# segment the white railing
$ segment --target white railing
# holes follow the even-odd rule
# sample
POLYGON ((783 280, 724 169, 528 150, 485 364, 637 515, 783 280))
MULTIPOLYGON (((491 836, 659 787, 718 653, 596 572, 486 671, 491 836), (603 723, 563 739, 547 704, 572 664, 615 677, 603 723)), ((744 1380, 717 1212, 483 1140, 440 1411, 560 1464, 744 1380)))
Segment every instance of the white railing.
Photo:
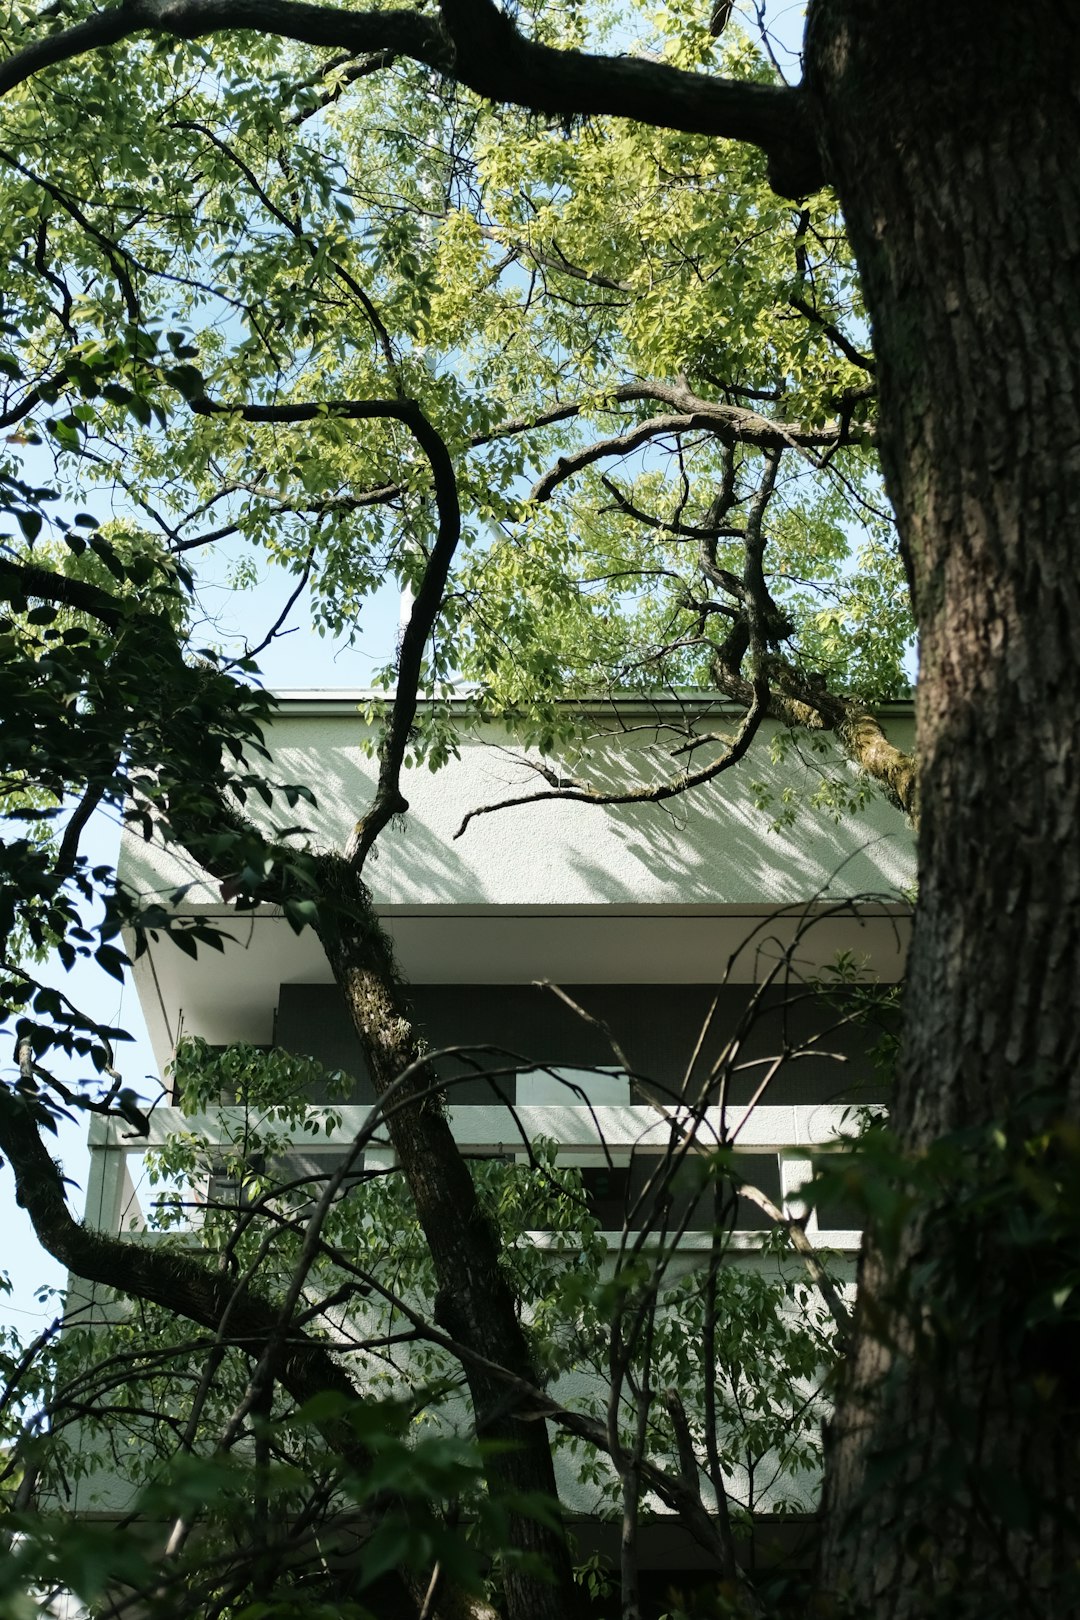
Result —
MULTIPOLYGON (((523 1102, 519 1105, 451 1105, 447 1111, 454 1138, 461 1148, 522 1156, 529 1142, 545 1137, 558 1143, 561 1162, 583 1168, 608 1162, 624 1166, 640 1155, 658 1156, 692 1131, 695 1151, 710 1152, 724 1141, 736 1154, 777 1155, 783 1213, 801 1218, 800 1191, 812 1174, 811 1149, 817 1155, 855 1133, 859 1126, 849 1106, 827 1104, 759 1105, 750 1110, 709 1108, 696 1114, 686 1108, 637 1103, 523 1102)), ((149 1134, 137 1137, 122 1122, 94 1117, 91 1126, 86 1218, 89 1225, 111 1233, 136 1232, 145 1228, 150 1201, 132 1162, 179 1133, 194 1135, 212 1145, 233 1146, 271 1119, 245 1107, 227 1105, 194 1116, 172 1107, 158 1107, 149 1117, 149 1134)), ((342 1150, 371 1122, 373 1112, 368 1106, 344 1105, 337 1107, 312 1107, 308 1112, 320 1131, 299 1133, 295 1147, 307 1157, 342 1150)), ((805 1217, 806 1234, 837 1250, 857 1250, 862 1235, 855 1228, 820 1231, 816 1210, 805 1217)), ((377 1154, 386 1164, 393 1160, 383 1125, 365 1151, 368 1165, 377 1154)), ((735 1247, 756 1247, 761 1233, 737 1233, 735 1247)), ((708 1240, 705 1234, 688 1233, 685 1241, 690 1248, 708 1240)))

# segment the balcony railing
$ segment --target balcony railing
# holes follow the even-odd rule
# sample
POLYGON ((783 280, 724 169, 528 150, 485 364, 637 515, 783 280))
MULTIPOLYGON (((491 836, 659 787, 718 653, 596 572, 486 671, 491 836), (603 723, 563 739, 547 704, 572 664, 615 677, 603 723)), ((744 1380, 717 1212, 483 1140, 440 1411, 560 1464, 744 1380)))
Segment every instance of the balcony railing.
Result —
MULTIPOLYGON (((580 1168, 588 1183, 589 1172, 646 1166, 692 1134, 689 1153, 711 1152, 723 1142, 747 1163, 746 1180, 767 1179, 767 1193, 785 1217, 803 1218, 806 1236, 833 1250, 857 1250, 862 1234, 841 1211, 805 1210, 799 1196, 813 1172, 813 1159, 857 1132, 858 1122, 849 1106, 829 1104, 759 1105, 749 1110, 709 1108, 694 1114, 687 1108, 625 1102, 526 1101, 514 1106, 474 1104, 447 1108, 454 1139, 464 1151, 525 1158, 529 1143, 543 1137, 559 1144, 559 1163, 580 1168)), ((136 1136, 120 1121, 93 1118, 90 1135, 91 1166, 87 1189, 86 1222, 109 1233, 145 1233, 155 1196, 138 1161, 178 1132, 199 1137, 212 1147, 234 1148, 261 1123, 259 1112, 242 1106, 224 1106, 195 1116, 170 1107, 159 1107, 150 1114, 148 1135, 136 1136)), ((372 1110, 365 1106, 345 1105, 308 1111, 319 1133, 302 1133, 295 1150, 313 1164, 323 1156, 330 1167, 371 1121, 372 1110)), ((383 1125, 365 1148, 365 1163, 393 1164, 393 1156, 383 1125)), ((755 1229, 735 1230, 732 1247, 757 1248, 770 1220, 762 1218, 755 1229)), ((706 1232, 688 1230, 681 1241, 691 1249, 710 1242, 706 1232)), ((562 1097, 575 1095, 562 1085, 562 1097)), ((610 1194, 601 1208, 611 1207, 610 1194)))

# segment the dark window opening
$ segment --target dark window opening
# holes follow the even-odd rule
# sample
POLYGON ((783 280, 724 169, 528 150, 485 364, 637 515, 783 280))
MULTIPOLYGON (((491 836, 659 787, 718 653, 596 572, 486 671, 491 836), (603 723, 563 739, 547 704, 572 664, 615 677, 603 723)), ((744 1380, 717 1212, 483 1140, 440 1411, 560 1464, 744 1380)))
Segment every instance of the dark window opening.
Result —
MULTIPOLYGON (((755 1232, 769 1229, 774 1223, 752 1200, 738 1195, 731 1178, 716 1178, 704 1156, 688 1155, 666 1174, 663 1155, 637 1154, 628 1166, 585 1167, 580 1171, 588 1209, 604 1230, 621 1231, 629 1218, 631 1229, 638 1231, 646 1228, 667 1233, 709 1231, 717 1224, 738 1231, 755 1232)), ((779 1157, 775 1154, 739 1154, 737 1164, 740 1178, 759 1188, 778 1207, 782 1206, 779 1157)))

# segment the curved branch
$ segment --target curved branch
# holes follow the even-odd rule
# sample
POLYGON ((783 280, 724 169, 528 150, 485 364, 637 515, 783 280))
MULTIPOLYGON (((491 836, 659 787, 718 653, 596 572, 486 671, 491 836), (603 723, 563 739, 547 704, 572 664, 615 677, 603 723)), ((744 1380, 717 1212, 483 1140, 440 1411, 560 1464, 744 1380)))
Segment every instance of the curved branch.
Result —
POLYGON ((0 414, 0 429, 4 429, 15 425, 21 421, 42 402, 43 391, 60 385, 64 381, 63 371, 28 389, 19 402, 0 414))
MULTIPOLYGON (((101 780, 89 783, 69 819, 57 852, 56 867, 59 873, 70 873, 74 868, 78 854, 80 841, 88 823, 110 787, 110 776, 103 776, 101 780)), ((114 757, 113 772, 119 767, 120 755, 116 753, 114 757)))
POLYGON ((238 29, 283 37, 307 44, 348 50, 351 54, 389 52, 407 56, 444 72, 450 69, 451 48, 442 28, 433 20, 404 9, 379 12, 348 12, 336 7, 281 0, 124 0, 80 23, 51 34, 14 53, 0 68, 0 97, 41 70, 146 32, 189 38, 238 29))
POLYGON ((131 268, 139 268, 136 261, 126 248, 114 241, 94 225, 78 202, 63 189, 26 166, 9 151, 0 149, 0 160, 22 175, 52 199, 101 249, 117 282, 129 321, 138 323, 140 316, 140 306, 131 276, 131 268))
POLYGON ((602 289, 632 295, 636 290, 633 283, 616 279, 575 264, 564 256, 556 243, 552 241, 550 249, 535 245, 523 238, 511 238, 504 230, 480 224, 479 231, 481 237, 506 248, 517 256, 526 257, 540 267, 554 270, 571 278, 602 289))
POLYGON ((806 1234, 801 1220, 787 1216, 758 1186, 746 1181, 739 1181, 739 1194, 760 1208, 767 1217, 786 1233, 793 1247, 803 1260, 811 1279, 820 1291, 839 1333, 842 1345, 850 1341, 852 1327, 851 1314, 822 1264, 817 1250, 806 1234))
MULTIPOLYGON (((708 400, 694 393, 687 385, 638 382, 615 387, 607 397, 614 403, 655 402, 668 405, 680 414, 654 417, 637 424, 618 436, 602 439, 559 458, 535 483, 528 498, 535 502, 546 501, 560 484, 583 468, 599 460, 626 455, 655 437, 694 430, 710 432, 729 447, 739 443, 770 453, 789 448, 827 450, 848 444, 872 442, 875 436, 872 424, 851 425, 842 419, 811 429, 798 422, 777 421, 745 408, 708 400)), ((565 420, 585 407, 563 407, 565 420)))
POLYGON ((0 96, 41 70, 146 31, 191 39, 219 31, 244 29, 353 53, 388 53, 407 56, 455 79, 488 100, 519 105, 558 118, 605 115, 752 143, 768 155, 773 186, 783 195, 802 196, 819 189, 826 179, 808 99, 801 89, 739 82, 683 70, 642 58, 597 55, 553 48, 525 39, 490 0, 444 0, 441 22, 406 9, 358 13, 297 0, 126 0, 78 24, 59 30, 13 54, 0 68, 0 96))
POLYGON ((745 531, 739 527, 700 527, 658 519, 635 505, 610 478, 602 474, 601 483, 612 496, 620 510, 644 526, 679 539, 691 539, 701 542, 714 542, 721 538, 742 539, 745 531))
MULTIPOLYGON (((235 166, 269 214, 274 218, 300 243, 305 246, 312 260, 316 261, 324 245, 313 237, 311 232, 305 229, 301 220, 288 214, 276 204, 251 167, 230 144, 199 120, 178 119, 174 127, 193 131, 201 135, 235 166)), ((330 257, 328 261, 335 275, 359 302, 370 325, 389 371, 396 379, 399 369, 390 335, 372 299, 339 260, 330 257)))
MULTIPOLYGON (((889 739, 879 719, 867 706, 851 696, 835 693, 804 678, 794 666, 772 654, 769 661, 772 676, 769 716, 792 728, 833 732, 847 757, 879 785, 888 800, 917 826, 919 811, 919 772, 917 756, 905 752, 889 739)), ((719 689, 737 701, 746 701, 750 684, 732 666, 715 660, 711 671, 719 689)))
POLYGON ((663 802, 710 781, 735 765, 745 756, 767 712, 769 695, 767 684, 760 678, 751 688, 750 704, 735 735, 723 753, 697 771, 687 771, 672 779, 634 789, 610 792, 593 789, 575 779, 567 786, 556 785, 546 790, 513 797, 468 811, 454 835, 454 840, 462 836, 471 821, 482 815, 545 800, 573 801, 605 806, 663 802))
MULTIPOLYGON (((638 381, 615 388, 610 397, 618 402, 655 401, 685 413, 706 416, 728 431, 732 440, 766 450, 793 448, 832 448, 839 444, 868 444, 876 441, 875 425, 866 423, 852 424, 840 415, 833 421, 811 429, 798 422, 779 421, 747 408, 714 401, 696 393, 683 378, 675 383, 669 384, 652 381, 638 381)), ((862 397, 872 397, 871 390, 862 397)))
POLYGON ((129 9, 123 6, 115 6, 69 28, 57 31, 14 52, 0 67, 0 96, 46 68, 122 41, 148 25, 134 20, 129 9))
POLYGON ((239 664, 256 659, 279 635, 291 633, 282 630, 294 606, 306 587, 310 576, 315 554, 315 547, 312 543, 297 583, 270 629, 255 646, 246 648, 242 656, 231 660, 224 666, 227 670, 235 667, 239 664))
POLYGON ((424 650, 441 610, 450 567, 461 533, 460 504, 453 462, 445 442, 416 402, 406 402, 409 415, 403 417, 431 465, 439 527, 399 647, 396 688, 389 721, 379 749, 380 769, 375 798, 369 811, 357 824, 347 844, 344 857, 359 871, 375 840, 394 814, 403 813, 409 806, 400 790, 400 773, 415 717, 424 650))
POLYGON ((410 431, 428 461, 432 473, 438 518, 437 534, 399 648, 396 691, 379 752, 380 770, 373 804, 355 826, 346 846, 344 859, 359 872, 375 840, 394 815, 402 814, 409 808, 400 788, 400 774, 416 711, 424 649, 442 607, 446 581, 461 532, 460 504, 453 462, 445 442, 417 401, 406 399, 337 400, 273 405, 223 403, 204 396, 189 401, 193 413, 210 417, 224 415, 255 423, 298 423, 328 418, 351 420, 397 420, 410 431))
POLYGON ((785 195, 800 196, 821 188, 825 177, 809 107, 802 92, 785 87, 744 84, 680 70, 641 58, 597 56, 544 46, 525 39, 491 0, 441 0, 442 19, 457 51, 453 74, 487 99, 520 103, 537 111, 564 118, 583 114, 625 117, 649 124, 748 141, 769 155, 772 184, 785 195))
POLYGON ((821 329, 825 335, 843 354, 854 365, 872 376, 876 374, 876 365, 873 359, 862 352, 835 323, 824 316, 812 305, 800 297, 793 295, 788 299, 791 307, 821 329))
POLYGON ((702 417, 680 416, 658 416, 639 424, 622 434, 598 440, 576 452, 558 458, 553 466, 536 481, 529 493, 529 502, 541 503, 549 499, 557 487, 584 468, 600 460, 627 455, 652 439, 697 428, 715 431, 715 424, 702 417))

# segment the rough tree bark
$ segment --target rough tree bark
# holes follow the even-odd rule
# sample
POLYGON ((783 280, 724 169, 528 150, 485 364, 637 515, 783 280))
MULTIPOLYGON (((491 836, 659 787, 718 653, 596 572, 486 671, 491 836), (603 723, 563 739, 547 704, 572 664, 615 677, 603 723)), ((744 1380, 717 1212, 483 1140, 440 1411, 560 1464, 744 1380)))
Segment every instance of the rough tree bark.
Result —
MULTIPOLYGON (((1022 8, 983 0, 813 0, 807 32, 808 81, 828 169, 838 189, 860 265, 879 367, 881 453, 902 536, 921 636, 917 737, 921 762, 920 896, 906 998, 906 1035, 893 1122, 905 1146, 917 1154, 943 1134, 1005 1117, 1034 1086, 1049 1088, 1059 1118, 1080 1118, 1080 774, 1071 733, 1080 704, 1076 526, 1080 503, 1080 165, 1080 10, 1046 0, 1022 8)), ((914 1222, 891 1268, 873 1251, 864 1259, 858 1346, 831 1433, 824 1579, 874 1620, 977 1613, 1075 1614, 1076 1594, 1060 1584, 1079 1550, 1072 1512, 1078 1481, 1075 1378, 1048 1376, 1032 1401, 1030 1342, 1009 1330, 1026 1305, 1022 1286, 1011 1294, 984 1251, 967 1255, 976 1290, 1001 1303, 985 1332, 958 1339, 944 1388, 928 1362, 909 1356, 911 1324, 897 1318, 892 1285, 911 1264, 949 1264, 947 1222, 914 1222), (979 1481, 1021 1480, 1027 1505, 1010 1528, 984 1510, 979 1481), (958 1431, 944 1407, 952 1400, 971 1416, 962 1473, 943 1511, 942 1478, 958 1431), (906 1450, 883 1483, 883 1465, 901 1441, 906 1450)))

